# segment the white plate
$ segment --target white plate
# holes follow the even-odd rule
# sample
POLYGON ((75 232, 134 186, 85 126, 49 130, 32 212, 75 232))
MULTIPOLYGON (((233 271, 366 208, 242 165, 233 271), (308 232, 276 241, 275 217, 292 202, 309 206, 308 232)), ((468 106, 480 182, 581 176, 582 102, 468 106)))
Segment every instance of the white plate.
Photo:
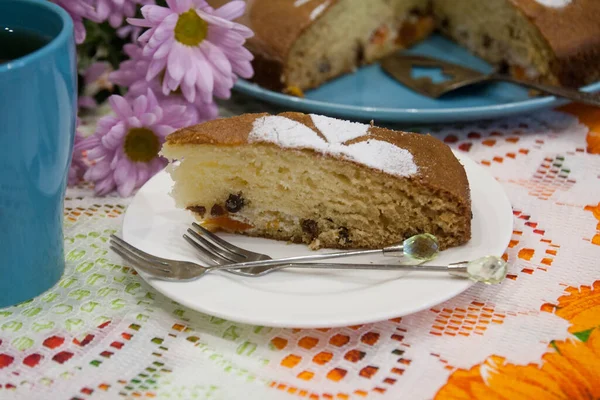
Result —
MULTIPOLYGON (((429 308, 453 297, 470 287, 472 282, 438 273, 425 272, 304 270, 280 270, 258 278, 241 277, 225 272, 212 273, 192 282, 169 282, 153 279, 144 274, 140 274, 151 286, 168 297, 192 309, 239 322, 269 326, 310 328, 345 326, 379 321, 409 314, 429 308)), ((156 256, 198 262, 193 249, 181 237, 194 218, 188 211, 177 209, 169 194, 172 184, 169 174, 163 170, 141 188, 126 211, 123 228, 123 238, 133 245, 156 256)), ((455 153, 466 169, 471 189, 473 218, 472 223, 472 238, 468 244, 442 252, 432 264, 444 265, 448 263, 469 260, 488 255, 502 256, 511 237, 513 224, 512 209, 509 201, 501 186, 488 172, 464 155, 455 153)), ((222 233, 223 238, 239 246, 253 251, 267 254, 274 258, 314 253, 304 245, 288 244, 284 242, 222 233)), ((353 257, 337 262, 395 262, 391 257, 353 257)))

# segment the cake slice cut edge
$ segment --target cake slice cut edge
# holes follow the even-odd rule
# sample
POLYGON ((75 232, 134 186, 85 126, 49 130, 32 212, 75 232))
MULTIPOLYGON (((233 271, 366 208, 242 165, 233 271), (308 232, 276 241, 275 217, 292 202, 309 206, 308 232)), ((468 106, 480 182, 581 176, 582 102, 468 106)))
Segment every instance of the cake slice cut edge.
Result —
POLYGON ((295 113, 285 113, 280 115, 252 114, 212 121, 180 130, 169 136, 161 153, 171 161, 169 171, 174 181, 172 193, 178 207, 189 209, 204 226, 209 229, 308 244, 312 248, 379 248, 398 243, 414 234, 431 233, 437 237, 442 249, 465 244, 471 237, 470 191, 465 171, 448 146, 431 136, 399 132, 320 116, 295 113))

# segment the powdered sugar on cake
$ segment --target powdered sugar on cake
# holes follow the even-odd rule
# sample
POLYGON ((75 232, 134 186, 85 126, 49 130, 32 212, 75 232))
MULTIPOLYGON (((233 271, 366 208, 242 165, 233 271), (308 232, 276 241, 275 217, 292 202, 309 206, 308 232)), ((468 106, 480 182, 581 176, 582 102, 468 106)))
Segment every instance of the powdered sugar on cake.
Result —
POLYGON ((385 141, 371 139, 366 141, 357 143, 347 146, 340 145, 344 148, 344 155, 355 161, 375 169, 380 170, 389 174, 399 176, 410 176, 418 173, 418 168, 414 162, 412 154, 407 150, 398 147, 385 141))
POLYGON ((248 142, 258 142, 262 141, 277 144, 283 147, 296 148, 309 148, 321 152, 327 152, 328 143, 321 138, 311 129, 305 125, 293 120, 280 116, 268 116, 257 119, 253 124, 253 130, 249 133, 248 142))
POLYGON ((572 0, 534 0, 538 3, 545 6, 555 8, 561 8, 566 6, 572 3, 572 0))
POLYGON ((329 143, 341 143, 367 135, 370 127, 369 125, 347 121, 337 119, 313 114, 309 114, 314 124, 317 128, 325 137, 329 143))
POLYGON ((320 116, 311 115, 314 124, 328 141, 323 140, 316 132, 300 122, 281 116, 268 116, 259 118, 253 122, 253 128, 248 137, 248 142, 270 142, 285 148, 311 149, 320 153, 340 157, 392 175, 404 177, 413 175, 418 172, 418 168, 414 161, 413 156, 409 151, 382 140, 371 139, 345 146, 344 142, 361 137, 369 136, 369 126, 367 125, 320 116))
POLYGON ((319 17, 318 16, 322 14, 322 13, 329 5, 330 1, 329 0, 324 3, 318 6, 312 11, 310 15, 310 20, 312 21, 319 17))
POLYGON ((297 7, 299 7, 307 3, 312 0, 295 0, 294 2, 294 6, 297 7))

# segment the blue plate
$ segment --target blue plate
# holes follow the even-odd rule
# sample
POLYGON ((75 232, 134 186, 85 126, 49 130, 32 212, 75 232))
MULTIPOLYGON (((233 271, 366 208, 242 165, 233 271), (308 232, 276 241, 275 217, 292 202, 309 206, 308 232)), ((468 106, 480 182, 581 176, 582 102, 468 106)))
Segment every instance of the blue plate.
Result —
MULTIPOLYGON (((427 123, 460 121, 495 118, 524 113, 558 106, 568 102, 554 97, 529 97, 527 89, 505 83, 497 83, 468 88, 447 95, 440 99, 431 99, 410 90, 384 72, 378 64, 363 67, 351 74, 345 75, 327 83, 316 89, 307 91, 304 98, 300 98, 268 90, 248 81, 241 80, 237 82, 235 87, 238 91, 262 100, 282 106, 287 109, 321 114, 350 119, 372 120, 387 122, 427 123)), ((492 71, 490 65, 470 53, 465 49, 439 35, 434 35, 406 52, 425 55, 464 65, 485 72, 492 71)), ((444 79, 439 72, 422 70, 414 73, 430 76, 434 79, 444 79)), ((591 92, 600 90, 600 81, 581 90, 591 92)))

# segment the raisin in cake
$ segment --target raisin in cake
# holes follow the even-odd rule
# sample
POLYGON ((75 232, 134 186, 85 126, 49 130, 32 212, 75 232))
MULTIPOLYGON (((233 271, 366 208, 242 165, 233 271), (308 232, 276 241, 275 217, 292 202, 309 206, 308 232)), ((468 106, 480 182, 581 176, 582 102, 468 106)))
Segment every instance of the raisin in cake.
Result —
POLYGON ((377 248, 397 243, 414 234, 431 233, 438 237, 441 248, 461 245, 470 239, 471 231, 470 191, 465 171, 448 146, 428 135, 405 133, 321 116, 296 113, 284 113, 279 115, 251 114, 213 121, 180 130, 168 136, 162 152, 172 162, 169 168, 174 181, 173 195, 178 206, 191 210, 206 228, 308 244, 313 248, 377 248))
MULTIPOLYGON (((437 28, 442 33, 486 60, 517 77, 566 86, 577 87, 600 79, 600 0, 247 0, 247 13, 239 20, 254 30, 255 35, 247 44, 254 55, 255 82, 270 89, 296 92, 316 87, 333 78, 422 40, 437 28)), ((217 7, 228 0, 210 0, 217 7)))

